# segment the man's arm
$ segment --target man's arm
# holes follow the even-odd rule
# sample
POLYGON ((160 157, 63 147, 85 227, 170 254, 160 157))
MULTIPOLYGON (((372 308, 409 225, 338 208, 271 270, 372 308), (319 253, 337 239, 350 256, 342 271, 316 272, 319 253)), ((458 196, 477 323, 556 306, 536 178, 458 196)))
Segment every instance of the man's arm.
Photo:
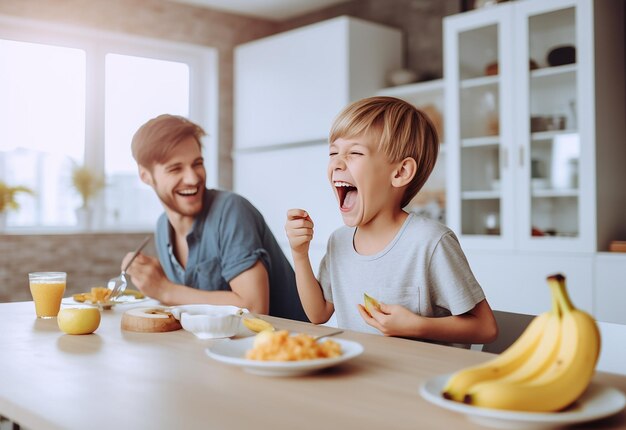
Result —
POLYGON ((498 330, 495 318, 487 301, 483 299, 471 310, 461 315, 442 317, 425 317, 417 315, 400 305, 389 305, 381 303, 380 311, 373 309, 370 316, 362 305, 358 305, 360 314, 366 322, 388 336, 399 336, 455 343, 466 343, 479 344, 490 343, 497 338, 498 330))
POLYGON ((155 299, 166 305, 189 304, 197 303, 221 305, 230 305, 245 308, 254 313, 269 314, 269 278, 267 270, 261 261, 257 261, 251 268, 246 270, 231 280, 229 284, 233 291, 205 291, 174 283, 167 278, 157 258, 139 254, 127 272, 135 286, 146 295, 155 299))

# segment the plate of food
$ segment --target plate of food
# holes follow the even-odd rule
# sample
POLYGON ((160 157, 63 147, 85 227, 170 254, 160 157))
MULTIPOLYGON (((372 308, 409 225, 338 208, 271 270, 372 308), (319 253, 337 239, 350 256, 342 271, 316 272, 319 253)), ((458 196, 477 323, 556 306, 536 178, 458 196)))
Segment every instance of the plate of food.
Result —
POLYGON ((603 385, 592 383, 578 400, 565 410, 557 412, 530 412, 510 411, 477 407, 446 399, 442 395, 443 389, 451 375, 440 375, 424 382, 420 388, 420 394, 428 401, 446 409, 466 415, 471 420, 484 426, 496 428, 537 429, 550 429, 590 421, 607 417, 621 411, 626 405, 626 396, 620 391, 614 388, 603 385))
POLYGON ((356 342, 337 338, 317 341, 311 336, 304 334, 292 334, 286 331, 263 331, 255 336, 236 339, 226 339, 217 341, 205 350, 207 355, 217 361, 227 364, 241 367, 249 373, 266 376, 295 376, 307 374, 343 363, 356 357, 363 352, 363 346, 356 342))
POLYGON ((119 304, 133 304, 145 301, 149 299, 139 291, 131 289, 126 289, 123 294, 122 294, 114 300, 109 300, 110 290, 105 287, 92 287, 90 291, 91 292, 74 294, 70 297, 64 298, 62 303, 67 305, 76 304, 95 306, 101 309, 109 309, 113 306, 119 304))

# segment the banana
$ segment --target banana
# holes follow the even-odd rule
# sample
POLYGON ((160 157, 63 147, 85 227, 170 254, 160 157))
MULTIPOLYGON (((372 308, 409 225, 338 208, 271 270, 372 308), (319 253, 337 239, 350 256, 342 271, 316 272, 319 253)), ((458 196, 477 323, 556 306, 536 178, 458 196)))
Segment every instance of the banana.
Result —
POLYGON ((574 402, 585 390, 593 377, 600 347, 600 338, 597 326, 593 318, 585 312, 575 308, 567 295, 565 288, 565 279, 561 274, 548 277, 549 286, 558 299, 562 314, 561 329, 561 340, 557 354, 549 359, 545 370, 534 377, 524 381, 508 381, 504 379, 479 383, 471 387, 465 399, 466 403, 477 406, 491 408, 535 412, 546 412, 559 411, 574 402))
POLYGON ((264 331, 275 331, 274 327, 268 322, 259 318, 243 318, 243 324, 249 329, 254 332, 258 333, 264 331))
POLYGON ((549 317, 537 346, 523 363, 509 374, 503 377, 502 380, 509 381, 517 381, 519 382, 528 380, 542 373, 548 366, 558 352, 561 339, 561 314, 559 302, 557 295, 553 293, 551 296, 552 302, 552 307, 549 317))
POLYGON ((535 351, 552 317, 552 312, 546 312, 534 318, 519 338, 508 348, 493 359, 481 364, 463 369, 453 374, 447 382, 442 394, 444 398, 462 402, 471 386, 479 382, 497 379, 510 374, 521 366, 535 351))

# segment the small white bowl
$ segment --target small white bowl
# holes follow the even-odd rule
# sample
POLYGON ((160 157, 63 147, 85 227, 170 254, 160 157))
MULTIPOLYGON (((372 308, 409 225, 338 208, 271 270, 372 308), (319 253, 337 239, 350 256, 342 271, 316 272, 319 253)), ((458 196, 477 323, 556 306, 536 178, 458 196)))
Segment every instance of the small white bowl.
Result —
POLYGON ((185 305, 172 307, 171 311, 175 318, 179 320, 183 328, 201 339, 207 339, 231 337, 238 333, 241 327, 241 312, 247 313, 249 311, 234 306, 222 305, 185 305))

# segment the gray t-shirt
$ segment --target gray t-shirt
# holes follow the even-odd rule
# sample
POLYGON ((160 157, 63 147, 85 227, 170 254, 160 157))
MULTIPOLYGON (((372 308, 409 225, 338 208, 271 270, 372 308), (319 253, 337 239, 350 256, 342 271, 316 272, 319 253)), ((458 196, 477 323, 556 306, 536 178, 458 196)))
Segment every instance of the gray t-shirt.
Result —
POLYGON ((356 229, 352 227, 341 227, 332 234, 329 240, 326 254, 320 264, 319 279, 326 300, 333 303, 338 327, 364 332, 381 334, 378 330, 366 324, 358 312, 357 304, 363 303, 363 293, 367 294, 384 303, 401 305, 419 315, 430 317, 441 317, 466 313, 486 297, 474 276, 456 237, 450 229, 435 221, 410 213, 401 229, 385 249, 374 255, 360 255, 354 249, 353 240, 356 229))

